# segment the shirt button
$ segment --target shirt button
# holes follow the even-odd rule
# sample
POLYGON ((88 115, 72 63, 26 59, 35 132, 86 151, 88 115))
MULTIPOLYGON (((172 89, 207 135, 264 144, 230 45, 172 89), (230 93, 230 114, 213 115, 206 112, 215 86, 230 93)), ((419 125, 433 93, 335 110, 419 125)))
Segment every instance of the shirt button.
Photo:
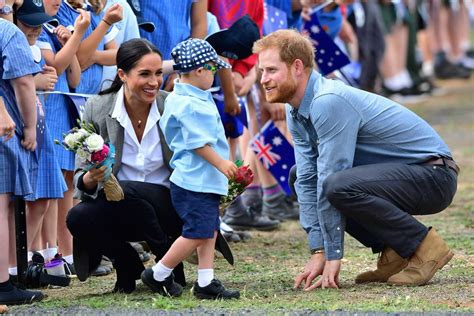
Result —
POLYGON ((340 227, 335 228, 339 231, 340 229, 340 227))
POLYGON ((340 250, 338 249, 337 248, 336 253, 340 253, 340 250))

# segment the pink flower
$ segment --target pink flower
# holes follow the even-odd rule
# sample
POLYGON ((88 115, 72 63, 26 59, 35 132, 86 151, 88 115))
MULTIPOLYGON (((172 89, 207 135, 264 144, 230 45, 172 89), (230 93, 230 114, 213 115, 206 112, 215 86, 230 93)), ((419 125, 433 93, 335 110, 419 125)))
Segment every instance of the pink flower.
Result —
POLYGON ((102 150, 95 152, 91 154, 91 162, 96 163, 100 163, 104 161, 107 157, 109 152, 109 148, 105 143, 102 148, 102 150))
POLYGON ((251 169, 247 166, 242 166, 240 167, 239 167, 235 176, 235 181, 243 186, 244 188, 250 184, 253 180, 253 173, 251 169))

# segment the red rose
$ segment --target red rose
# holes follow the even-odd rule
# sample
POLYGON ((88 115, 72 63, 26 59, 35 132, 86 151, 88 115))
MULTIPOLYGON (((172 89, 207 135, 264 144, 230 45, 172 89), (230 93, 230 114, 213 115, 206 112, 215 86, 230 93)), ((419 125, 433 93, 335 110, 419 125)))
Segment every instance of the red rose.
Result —
POLYGON ((105 144, 104 143, 102 150, 95 152, 91 154, 91 162, 96 163, 100 163, 104 161, 107 157, 109 152, 109 147, 105 144))
POLYGON ((239 167, 235 176, 235 181, 240 184, 244 187, 248 186, 253 180, 253 173, 251 169, 247 166, 242 166, 240 167, 239 167))

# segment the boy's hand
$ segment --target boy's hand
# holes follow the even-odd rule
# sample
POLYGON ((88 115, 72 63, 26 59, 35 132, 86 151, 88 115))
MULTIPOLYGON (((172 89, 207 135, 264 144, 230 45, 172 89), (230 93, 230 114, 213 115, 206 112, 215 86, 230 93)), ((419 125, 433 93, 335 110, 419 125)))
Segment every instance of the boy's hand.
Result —
POLYGON ((238 169, 234 162, 233 162, 229 160, 224 160, 224 159, 218 164, 217 168, 229 179, 233 178, 237 172, 237 168, 238 169))

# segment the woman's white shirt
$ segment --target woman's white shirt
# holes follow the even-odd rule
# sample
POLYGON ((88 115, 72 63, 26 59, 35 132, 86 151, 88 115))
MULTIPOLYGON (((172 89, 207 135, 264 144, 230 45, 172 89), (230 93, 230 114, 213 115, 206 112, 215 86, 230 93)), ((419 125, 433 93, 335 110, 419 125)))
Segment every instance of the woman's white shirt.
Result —
POLYGON ((120 124, 124 129, 124 140, 120 172, 116 175, 119 180, 126 180, 139 181, 163 185, 169 188, 169 178, 170 172, 164 163, 159 132, 157 123, 161 117, 155 101, 152 104, 143 135, 141 143, 139 143, 133 128, 132 123, 125 108, 123 87, 118 91, 116 101, 112 115, 120 124))

